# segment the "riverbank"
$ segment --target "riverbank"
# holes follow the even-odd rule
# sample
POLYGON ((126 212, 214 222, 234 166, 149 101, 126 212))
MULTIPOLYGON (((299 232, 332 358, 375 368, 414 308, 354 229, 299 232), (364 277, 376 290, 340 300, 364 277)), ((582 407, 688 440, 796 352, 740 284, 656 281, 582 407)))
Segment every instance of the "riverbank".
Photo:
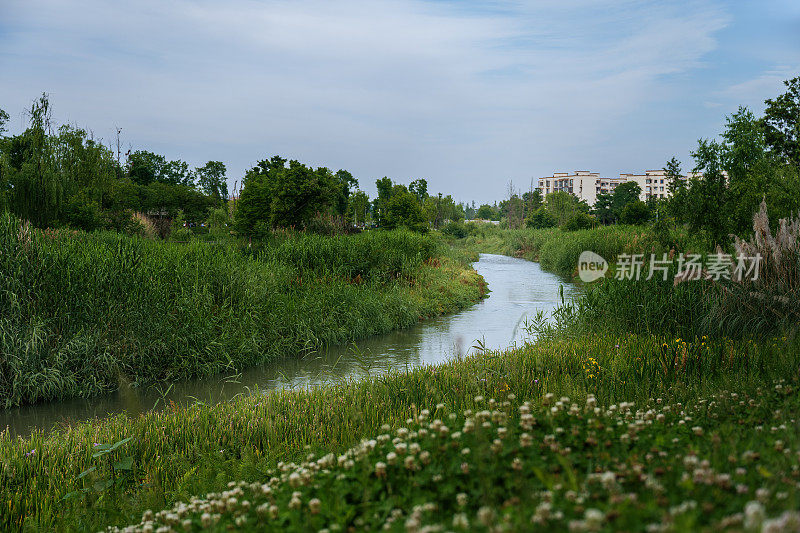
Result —
POLYGON ((252 245, 160 242, 117 234, 35 230, 5 214, 0 221, 0 281, 5 289, 0 294, 0 407, 87 396, 118 388, 120 382, 140 386, 240 370, 284 355, 304 353, 327 344, 340 344, 412 325, 421 319, 463 309, 485 296, 485 284, 469 266, 469 254, 452 252, 433 237, 398 231, 331 237, 286 233, 267 243, 252 245))
MULTIPOLYGON (((0 434, 1 500, 9 504, 0 524, 5 529, 101 530, 105 525, 136 523, 147 509, 158 510, 198 495, 225 490, 229 481, 267 483, 281 463, 301 463, 309 453, 339 455, 362 440, 385 433, 384 423, 396 430, 426 409, 435 413, 439 403, 462 418, 464 410, 482 411, 490 397, 502 402, 512 393, 519 399, 508 407, 512 413, 524 399, 538 406, 548 392, 583 407, 591 394, 601 409, 632 401, 643 419, 650 398, 661 398, 662 404, 676 406, 672 416, 693 418, 659 437, 663 452, 706 453, 715 470, 730 455, 740 460, 744 451, 761 454, 768 479, 746 460, 747 474, 730 482, 748 485, 746 494, 708 492, 700 488, 660 494, 675 506, 691 495, 698 507, 689 511, 698 524, 712 524, 735 506, 743 507, 763 485, 772 493, 787 491, 787 498, 772 501, 771 514, 798 504, 796 485, 785 486, 784 477, 794 475, 786 465, 800 445, 795 423, 788 419, 797 400, 796 374, 800 345, 779 338, 760 344, 743 341, 676 340, 663 337, 596 335, 571 339, 552 337, 513 351, 492 352, 406 372, 308 390, 285 391, 242 397, 214 406, 178 406, 132 418, 122 415, 20 439, 0 434), (676 404, 709 406, 723 390, 765 402, 750 415, 710 411, 699 417, 676 404), (662 363, 665 353, 686 354, 685 370, 665 373, 662 363), (709 513, 704 504, 724 495, 736 500, 709 513), (772 454, 776 440, 782 440, 790 456, 772 454), (694 426, 703 427, 709 439, 689 437, 694 426), (764 395, 786 376, 781 395, 764 395), (98 454, 98 445, 107 446, 122 443, 107 455, 98 454), (734 430, 747 431, 748 438, 727 439, 734 430), (783 424, 788 429, 770 430, 783 424)), ((566 493, 588 484, 596 464, 579 457, 588 445, 559 441, 573 449, 566 456, 570 462, 550 461, 539 482, 534 469, 525 469, 526 483, 556 493, 553 510, 572 518, 580 514, 566 493)), ((607 437, 604 429, 584 416, 579 419, 600 443, 614 441, 614 448, 599 447, 598 461, 624 461, 630 451, 641 461, 649 445, 617 448, 620 436, 607 437)), ((558 433, 547 417, 529 432, 538 451, 558 433)), ((515 453, 507 452, 494 475, 510 480, 519 477, 512 463, 515 453)), ((418 502, 408 494, 392 494, 390 501, 400 506, 406 519, 418 502)), ((469 497, 471 518, 482 504, 482 477, 477 477, 469 497)), ((448 517, 452 507, 450 490, 442 490, 440 499, 430 497, 448 517)), ((351 508, 340 502, 333 511, 339 521, 354 521, 351 508)), ((485 503, 501 513, 500 498, 519 493, 499 491, 485 503)), ((449 470, 430 470, 441 475, 440 487, 456 487, 449 470)), ((460 465, 462 448, 437 451, 460 465)), ((643 472, 658 480, 656 462, 642 462, 643 472)), ((625 511, 610 493, 603 509, 625 511)), ((274 523, 302 532, 309 522, 274 523)), ((646 520, 658 520, 660 510, 647 504, 646 520)), ((519 510, 533 514, 535 504, 521 501, 519 510)), ((438 414, 454 432, 462 425, 438 414)), ((644 490, 634 481, 622 494, 644 490)), ((382 479, 366 476, 369 485, 383 486, 382 479)), ((491 445, 489 433, 480 438, 482 448, 491 445)), ((201 512, 192 527, 202 527, 201 512)))

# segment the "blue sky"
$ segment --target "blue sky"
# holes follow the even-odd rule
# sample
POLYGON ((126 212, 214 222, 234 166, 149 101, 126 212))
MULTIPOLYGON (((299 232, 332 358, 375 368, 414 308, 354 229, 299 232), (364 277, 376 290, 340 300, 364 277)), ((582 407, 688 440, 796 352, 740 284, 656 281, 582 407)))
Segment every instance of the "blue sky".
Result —
POLYGON ((674 154, 691 168, 689 153, 698 138, 719 134, 726 116, 742 104, 761 112, 764 99, 782 93, 782 80, 800 75, 800 2, 786 0, 758 2, 602 0, 473 2, 405 0, 177 1, 140 0, 135 2, 4 0, 0 4, 0 107, 10 113, 12 132, 24 128, 24 110, 41 91, 50 93, 56 121, 81 125, 109 143, 120 126, 125 148, 148 149, 198 166, 211 159, 226 162, 231 184, 258 160, 278 154, 311 164, 351 170, 372 196, 375 179, 387 175, 400 183, 426 177, 431 191, 441 191, 460 200, 493 201, 504 197, 509 181, 526 190, 531 180, 557 171, 592 170, 607 175, 659 168, 674 154))

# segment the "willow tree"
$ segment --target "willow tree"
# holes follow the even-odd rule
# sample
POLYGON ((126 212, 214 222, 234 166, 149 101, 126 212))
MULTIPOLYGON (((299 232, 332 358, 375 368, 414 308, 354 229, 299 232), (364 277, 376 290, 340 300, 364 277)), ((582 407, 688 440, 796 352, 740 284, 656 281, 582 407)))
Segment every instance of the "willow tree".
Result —
POLYGON ((11 139, 5 155, 4 165, 9 186, 9 205, 14 213, 38 226, 46 226, 57 218, 65 197, 64 175, 57 170, 56 140, 52 134, 50 105, 47 94, 34 101, 29 111, 30 123, 24 133, 11 139))

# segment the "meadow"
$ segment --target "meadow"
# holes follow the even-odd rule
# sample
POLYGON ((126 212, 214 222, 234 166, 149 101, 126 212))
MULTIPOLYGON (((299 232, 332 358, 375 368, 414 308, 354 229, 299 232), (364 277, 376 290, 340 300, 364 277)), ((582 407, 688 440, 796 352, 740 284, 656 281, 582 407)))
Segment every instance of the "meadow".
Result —
POLYGON ((90 233, 60 230, 38 231, 7 214, 0 217, 0 401, 2 407, 93 395, 117 388, 121 380, 139 386, 232 371, 279 357, 298 355, 326 344, 339 344, 415 324, 421 319, 464 308, 484 296, 483 282, 470 267, 467 255, 453 253, 433 237, 398 231, 329 237, 283 232, 267 242, 173 243, 106 232, 90 233))
MULTIPOLYGON (((735 249, 766 253, 764 278, 738 287, 709 280, 632 282, 610 279, 588 286, 580 298, 564 304, 550 320, 532 320, 527 326, 535 339, 515 349, 484 352, 443 364, 317 388, 251 394, 216 405, 186 404, 132 418, 123 415, 36 432, 24 439, 0 433, 0 502, 8 502, 0 527, 13 530, 99 530, 109 527, 126 531, 261 530, 302 531, 387 530, 410 531, 512 531, 540 528, 557 531, 649 530, 795 531, 800 525, 800 468, 799 381, 800 349, 794 303, 775 296, 794 295, 798 255, 792 238, 735 242, 735 249), (750 310, 756 301, 763 309, 755 319, 750 310)), ((511 242, 503 232, 488 238, 508 250, 538 239, 540 260, 551 239, 519 232, 511 242)), ((639 232, 647 244, 650 228, 614 228, 608 232, 639 232)), ((472 250, 500 251, 479 245, 472 250)))

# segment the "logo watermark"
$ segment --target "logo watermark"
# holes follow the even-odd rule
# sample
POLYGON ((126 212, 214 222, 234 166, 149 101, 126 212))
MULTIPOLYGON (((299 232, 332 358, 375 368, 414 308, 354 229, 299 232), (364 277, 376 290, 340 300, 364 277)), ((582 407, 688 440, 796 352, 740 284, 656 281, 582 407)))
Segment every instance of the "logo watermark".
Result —
POLYGON ((578 268, 578 273, 581 280, 586 283, 592 282, 605 276, 609 267, 607 262, 602 256, 591 251, 584 251, 579 255, 578 268))
MULTIPOLYGON (((648 258, 643 254, 619 254, 613 270, 614 278, 620 280, 634 280, 659 278, 666 282, 671 271, 675 272, 673 278, 675 283, 696 280, 715 280, 754 281, 758 279, 762 258, 760 254, 749 256, 742 255, 734 257, 720 252, 704 257, 700 254, 681 254, 674 256, 665 253, 660 257, 651 253, 648 258)), ((582 252, 578 261, 578 273, 581 280, 587 283, 603 278, 609 269, 609 263, 597 253, 588 250, 582 252)))

